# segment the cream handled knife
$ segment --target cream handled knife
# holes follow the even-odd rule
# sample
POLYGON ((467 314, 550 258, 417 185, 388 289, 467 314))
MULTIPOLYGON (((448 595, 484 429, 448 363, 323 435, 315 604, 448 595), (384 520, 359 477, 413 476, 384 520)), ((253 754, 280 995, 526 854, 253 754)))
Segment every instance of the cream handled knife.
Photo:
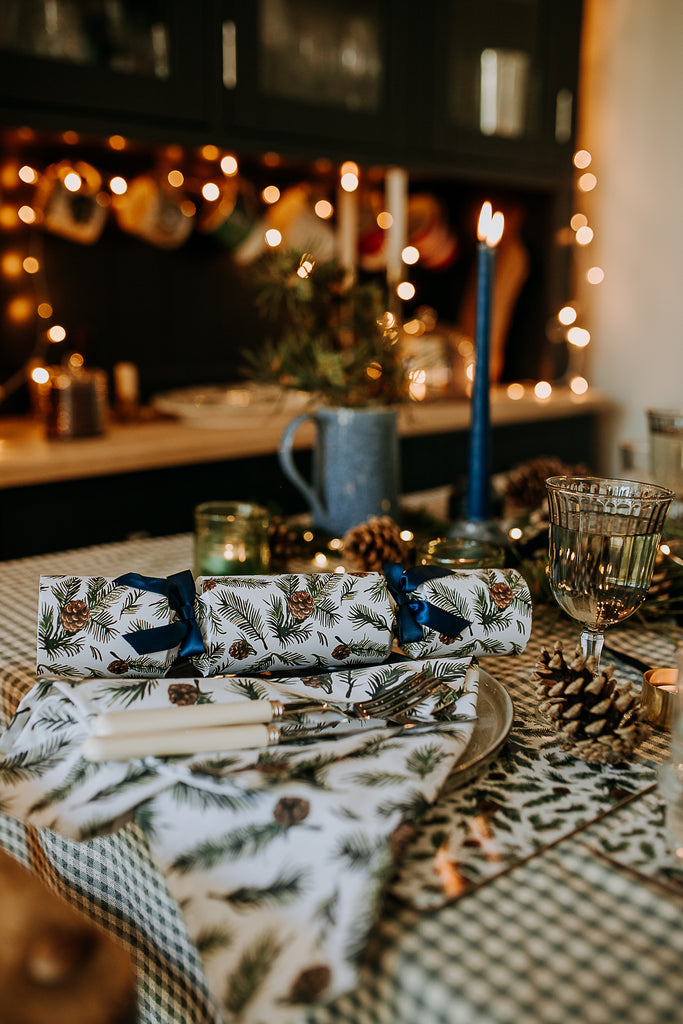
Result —
POLYGON ((301 714, 333 709, 333 705, 322 701, 295 701, 284 703, 277 700, 245 700, 229 703, 208 703, 177 707, 150 708, 102 713, 95 719, 93 732, 95 736, 114 736, 136 734, 150 734, 161 731, 176 731, 198 727, 233 726, 247 724, 264 724, 301 714))

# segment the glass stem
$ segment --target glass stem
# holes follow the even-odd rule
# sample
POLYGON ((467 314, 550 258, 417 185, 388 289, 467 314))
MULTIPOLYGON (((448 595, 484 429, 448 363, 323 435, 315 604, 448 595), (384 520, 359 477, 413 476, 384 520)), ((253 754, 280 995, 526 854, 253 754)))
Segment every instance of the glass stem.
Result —
POLYGON ((595 657, 596 664, 595 668, 596 674, 599 669, 600 658, 604 642, 604 633, 586 629, 581 632, 580 641, 583 655, 586 660, 591 656, 595 657))

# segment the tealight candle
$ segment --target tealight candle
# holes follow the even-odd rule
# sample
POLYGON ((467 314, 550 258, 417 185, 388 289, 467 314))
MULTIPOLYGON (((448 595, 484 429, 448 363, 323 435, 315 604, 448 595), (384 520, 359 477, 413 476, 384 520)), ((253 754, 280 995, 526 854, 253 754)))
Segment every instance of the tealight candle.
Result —
POLYGON ((675 700, 675 696, 678 691, 678 670, 674 668, 654 668, 644 672, 641 696, 641 702, 645 718, 652 724, 665 728, 670 728, 675 700))
POLYGON ((195 508, 195 553, 194 570, 196 576, 220 576, 254 574, 261 574, 269 570, 270 554, 268 539, 268 515, 264 508, 248 502, 204 502, 195 508))

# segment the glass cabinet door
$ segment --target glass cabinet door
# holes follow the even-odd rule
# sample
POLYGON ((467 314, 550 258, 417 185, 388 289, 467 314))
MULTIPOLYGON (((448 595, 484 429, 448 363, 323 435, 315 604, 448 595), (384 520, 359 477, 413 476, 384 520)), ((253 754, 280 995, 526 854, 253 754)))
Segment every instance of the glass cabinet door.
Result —
POLYGON ((568 38, 558 38, 568 26, 557 23, 573 17, 575 35, 580 21, 580 4, 570 0, 554 5, 551 0, 451 0, 438 6, 437 48, 436 137, 445 149, 456 149, 460 152, 499 154, 531 161, 547 158, 570 142, 573 132, 573 82, 570 69, 560 65, 554 55, 559 46, 572 47, 568 38))
POLYGON ((11 95, 17 106, 34 107, 37 100, 48 110, 63 107, 75 112, 86 111, 157 114, 184 119, 202 119, 204 112, 206 87, 200 75, 203 31, 199 17, 192 17, 192 4, 154 0, 4 0, 0 7, 0 86, 3 95, 11 95))
POLYGON ((243 128, 256 130, 268 129, 274 139, 364 140, 371 145, 390 136, 401 98, 389 85, 394 78, 397 55, 392 26, 393 14, 405 5, 387 0, 258 0, 248 5, 225 1, 222 27, 224 107, 227 120, 243 128))

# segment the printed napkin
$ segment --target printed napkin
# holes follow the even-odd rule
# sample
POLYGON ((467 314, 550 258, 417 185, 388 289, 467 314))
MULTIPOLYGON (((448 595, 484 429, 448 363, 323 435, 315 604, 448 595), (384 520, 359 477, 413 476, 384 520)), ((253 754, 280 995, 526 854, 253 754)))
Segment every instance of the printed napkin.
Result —
MULTIPOLYGON (((430 660, 430 667, 447 685, 418 709, 430 731, 407 731, 382 723, 357 723, 354 732, 342 716, 325 716, 324 721, 340 722, 339 735, 300 740, 265 749, 161 760, 150 757, 128 762, 88 763, 81 756, 82 741, 92 733, 93 716, 103 711, 241 700, 247 698, 288 699, 316 694, 344 703, 375 696, 425 665, 405 659, 380 666, 345 669, 319 676, 290 678, 145 679, 91 679, 77 684, 61 680, 41 680, 23 700, 0 742, 3 810, 16 817, 80 840, 110 831, 134 814, 147 836, 153 857, 181 906, 191 936, 205 956, 206 976, 227 1018, 280 1024, 301 1013, 302 1004, 332 999, 355 984, 357 960, 378 910, 384 887, 416 820, 435 799, 453 767, 463 755, 475 724, 479 668, 470 658, 430 660)), ((319 728, 320 714, 306 724, 319 728)), ((302 723, 290 723, 295 736, 302 723)))
POLYGON ((189 571, 162 580, 130 573, 115 578, 43 576, 40 582, 36 674, 71 679, 118 676, 129 678, 166 676, 180 658, 201 676, 321 669, 386 662, 395 646, 413 658, 519 653, 525 648, 530 633, 532 613, 530 592, 522 576, 512 569, 473 570, 451 573, 429 566, 403 571, 400 566, 385 566, 385 573, 336 573, 198 578, 196 585, 189 571))

